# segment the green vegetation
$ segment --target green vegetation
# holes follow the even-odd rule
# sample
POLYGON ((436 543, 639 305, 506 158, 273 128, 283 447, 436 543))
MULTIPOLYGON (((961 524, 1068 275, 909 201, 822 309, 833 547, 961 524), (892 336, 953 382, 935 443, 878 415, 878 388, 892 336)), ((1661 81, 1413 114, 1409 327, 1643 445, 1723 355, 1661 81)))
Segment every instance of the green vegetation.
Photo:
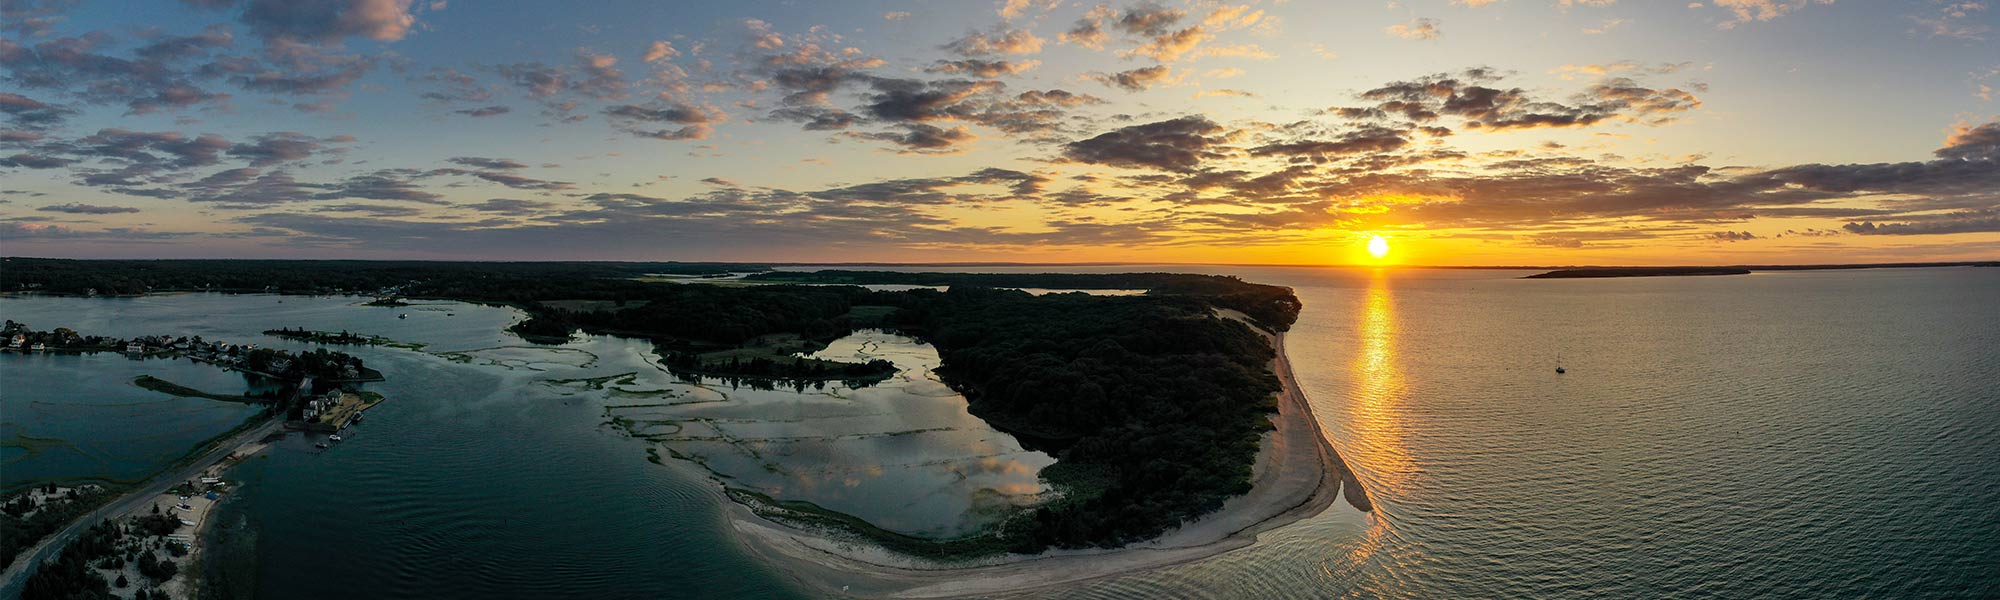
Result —
POLYGON ((195 397, 223 401, 247 403, 261 403, 270 400, 266 398, 254 398, 241 395, 227 395, 211 393, 180 385, 149 375, 143 375, 134 379, 132 383, 138 387, 179 397, 195 397))
POLYGON ((282 338, 325 344, 354 345, 389 345, 395 343, 391 339, 379 336, 355 334, 346 331, 332 332, 299 329, 283 328, 262 331, 264 334, 282 338))
MULTIPOLYGON (((7 289, 73 289, 80 284, 52 279, 52 273, 81 280, 146 282, 145 286, 225 289, 252 281, 280 290, 387 289, 411 298, 443 298, 519 307, 531 317, 512 328, 532 340, 565 340, 576 331, 651 339, 670 366, 776 378, 870 366, 794 359, 797 347, 816 347, 865 326, 881 326, 917 336, 939 349, 941 378, 967 396, 973 413, 1058 458, 1041 476, 1059 491, 1052 500, 1022 511, 985 534, 954 540, 929 540, 887 533, 846 515, 734 493, 797 518, 854 531, 902 552, 948 558, 1013 551, 1120 545, 1158 535, 1248 490, 1250 473, 1280 385, 1268 366, 1276 352, 1253 326, 1216 316, 1219 309, 1239 310, 1264 330, 1283 331, 1295 321, 1300 304, 1288 288, 1247 283, 1232 277, 1155 273, 1094 275, 904 273, 851 271, 754 275, 768 284, 734 287, 637 281, 640 274, 673 272, 659 264, 567 263, 544 264, 53 261, 19 259, 0 279, 7 289), (1009 287, 1148 290, 1144 296, 1032 295, 1009 287), (786 284, 909 284, 950 286, 948 291, 875 292, 852 285, 786 284)), ((684 273, 752 270, 736 265, 682 266, 684 273)))
MULTIPOLYGON (((20 553, 40 542, 43 538, 60 529, 71 521, 110 500, 114 495, 101 488, 86 490, 71 490, 63 495, 47 498, 38 503, 25 490, 0 506, 0 567, 11 565, 20 553)), ((45 494, 54 494, 58 488, 52 483, 42 487, 45 494)))
MULTIPOLYGON (((24 600, 112 598, 110 584, 96 569, 121 569, 128 564, 135 566, 139 574, 154 585, 167 581, 179 574, 179 565, 171 559, 158 558, 154 549, 163 546, 172 557, 184 556, 186 551, 171 544, 160 544, 150 541, 172 533, 182 526, 178 518, 168 515, 151 515, 134 519, 129 527, 118 520, 109 520, 96 524, 62 550, 56 559, 43 563, 27 580, 20 595, 24 600)), ((166 597, 156 592, 141 590, 145 597, 166 597)), ((130 584, 120 576, 120 589, 130 584)))

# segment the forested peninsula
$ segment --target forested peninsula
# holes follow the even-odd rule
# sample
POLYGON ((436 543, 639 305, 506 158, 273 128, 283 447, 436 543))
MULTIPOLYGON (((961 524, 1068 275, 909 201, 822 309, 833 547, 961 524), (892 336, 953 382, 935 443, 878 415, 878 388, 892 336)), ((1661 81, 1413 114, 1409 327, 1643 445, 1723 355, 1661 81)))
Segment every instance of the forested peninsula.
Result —
POLYGON ((1155 273, 1082 275, 896 273, 876 271, 769 272, 758 266, 693 263, 442 263, 341 261, 76 261, 14 258, 0 272, 0 288, 12 293, 125 294, 178 290, 322 294, 357 293, 414 300, 445 299, 515 306, 530 315, 513 329, 529 339, 557 343, 580 331, 650 339, 668 366, 720 369, 710 357, 729 356, 735 369, 778 379, 846 377, 871 365, 817 364, 785 357, 870 326, 900 331, 934 345, 942 360, 938 375, 968 398, 970 412, 1058 459, 1041 475, 1057 493, 989 531, 959 539, 922 539, 881 531, 839 514, 791 511, 795 521, 845 528, 898 551, 936 559, 1060 548, 1112 547, 1155 537, 1246 492, 1280 384, 1270 367, 1276 351, 1258 329, 1279 333, 1293 325, 1301 304, 1289 289, 1220 276, 1155 273), (659 282, 654 275, 735 273, 772 284, 740 286, 659 282), (1144 289, 1144 295, 1030 294, 1014 288, 1144 289), (948 290, 874 291, 860 284, 918 283, 948 290), (1226 309, 1248 315, 1248 320, 1222 317, 1226 309))

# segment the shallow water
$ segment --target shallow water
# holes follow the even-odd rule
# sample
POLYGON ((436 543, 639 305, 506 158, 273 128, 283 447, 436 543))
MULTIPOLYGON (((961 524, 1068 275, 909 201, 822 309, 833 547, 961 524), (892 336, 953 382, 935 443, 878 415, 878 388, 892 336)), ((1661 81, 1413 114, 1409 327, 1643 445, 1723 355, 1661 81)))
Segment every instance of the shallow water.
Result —
POLYGON ((43 482, 84 480, 139 481, 188 452, 196 444, 236 426, 260 410, 255 405, 198 398, 181 398, 133 386, 133 379, 148 374, 178 384, 217 394, 240 394, 254 386, 242 375, 182 359, 137 359, 114 353, 78 354, 40 353, 22 354, 0 353, 0 446, 6 449, 0 464, 0 491, 43 482))
MULTIPOLYGON (((2000 329, 2000 269, 1921 269, 1772 273, 1728 277, 1521 281, 1513 271, 1118 266, 1063 271, 1209 271, 1295 287, 1307 306, 1287 345, 1296 373, 1331 441, 1368 488, 1377 512, 1359 521, 1332 512, 1268 533, 1258 545, 1204 562, 1045 593, 1065 597, 2000 597, 2000 329), (1558 350, 1569 373, 1552 373, 1558 350)), ((772 566, 747 558, 722 516, 728 500, 690 463, 645 461, 647 444, 603 423, 612 391, 547 381, 644 359, 643 344, 595 337, 557 353, 533 351, 502 330, 512 311, 457 305, 455 318, 417 310, 356 308, 352 300, 198 296, 134 300, 0 299, 0 312, 44 311, 37 324, 100 314, 102 325, 78 330, 130 336, 171 324, 229 340, 270 327, 323 323, 430 344, 429 353, 380 348, 354 350, 391 377, 379 389, 391 397, 342 446, 320 453, 298 440, 233 472, 250 484, 224 508, 257 527, 257 586, 266 597, 437 596, 807 597, 772 566)), ((656 387, 634 378, 627 391, 656 387)))

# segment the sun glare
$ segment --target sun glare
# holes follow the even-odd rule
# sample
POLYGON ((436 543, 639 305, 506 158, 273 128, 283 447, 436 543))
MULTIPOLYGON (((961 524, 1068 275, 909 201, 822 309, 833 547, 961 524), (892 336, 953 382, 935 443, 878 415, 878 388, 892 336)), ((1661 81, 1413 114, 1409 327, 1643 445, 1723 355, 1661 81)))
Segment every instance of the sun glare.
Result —
POLYGON ((1378 235, 1373 237, 1366 243, 1366 248, 1369 254, 1375 258, 1380 259, 1385 257, 1390 250, 1388 240, 1378 235))

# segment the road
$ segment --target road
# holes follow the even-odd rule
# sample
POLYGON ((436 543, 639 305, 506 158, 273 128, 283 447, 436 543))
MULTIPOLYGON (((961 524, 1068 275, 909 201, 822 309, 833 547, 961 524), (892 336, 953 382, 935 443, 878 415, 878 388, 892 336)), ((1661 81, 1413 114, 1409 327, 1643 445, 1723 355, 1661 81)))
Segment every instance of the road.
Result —
POLYGON ((115 500, 77 519, 18 556, 16 561, 0 574, 0 598, 15 598, 19 596, 32 567, 55 557, 60 550, 90 527, 107 518, 123 514, 147 503, 157 501, 158 497, 174 485, 191 480, 247 442, 267 436, 280 430, 283 420, 276 415, 264 417, 266 422, 218 443, 207 453, 181 468, 160 474, 115 500))

